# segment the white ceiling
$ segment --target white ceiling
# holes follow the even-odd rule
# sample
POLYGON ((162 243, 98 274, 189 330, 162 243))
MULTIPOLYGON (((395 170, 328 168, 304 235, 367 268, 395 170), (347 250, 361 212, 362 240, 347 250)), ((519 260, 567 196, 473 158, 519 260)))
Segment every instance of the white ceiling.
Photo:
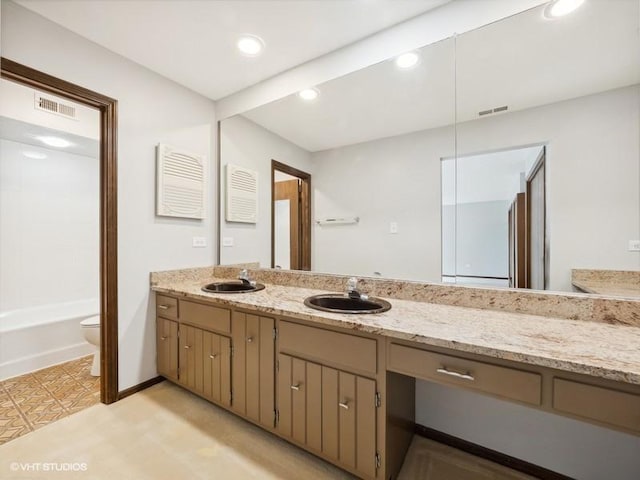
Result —
POLYGON ((14 0, 19 4, 103 46, 212 99, 217 100, 270 77, 446 3, 451 0, 207 0, 130 0, 124 1, 102 0, 14 0), (245 33, 258 35, 266 42, 266 49, 260 57, 250 58, 240 55, 235 46, 238 36, 245 33))
POLYGON ((0 139, 12 141, 26 146, 25 150, 39 152, 47 154, 54 152, 63 152, 95 158, 99 157, 99 144, 98 140, 85 137, 58 130, 53 129, 42 126, 24 122, 3 116, 0 116, 0 139), (50 147, 42 143, 38 138, 43 136, 53 136, 65 139, 72 143, 70 146, 65 148, 60 148, 50 147))
POLYGON ((309 151, 318 151, 445 125, 476 119, 479 111, 504 105, 515 111, 640 83, 639 0, 589 0, 569 16, 553 20, 545 19, 542 14, 544 7, 539 7, 456 37, 457 61, 454 56, 453 38, 422 48, 422 60, 417 68, 400 72, 390 60, 318 86, 321 94, 315 102, 307 103, 292 95, 247 112, 244 116, 309 151))
POLYGON ((442 201, 443 205, 496 201, 511 202, 517 193, 522 191, 521 186, 521 175, 527 175, 540 154, 543 146, 535 146, 523 148, 462 157, 443 161, 442 170, 442 201))

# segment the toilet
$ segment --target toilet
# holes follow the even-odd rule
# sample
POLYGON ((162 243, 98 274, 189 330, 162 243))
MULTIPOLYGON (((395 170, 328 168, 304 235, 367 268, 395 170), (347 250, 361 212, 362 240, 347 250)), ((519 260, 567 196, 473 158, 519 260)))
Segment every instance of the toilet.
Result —
POLYGON ((96 315, 87 318, 81 321, 80 323, 84 337, 89 343, 97 347, 96 354, 95 352, 90 374, 93 376, 100 376, 100 315, 96 315))

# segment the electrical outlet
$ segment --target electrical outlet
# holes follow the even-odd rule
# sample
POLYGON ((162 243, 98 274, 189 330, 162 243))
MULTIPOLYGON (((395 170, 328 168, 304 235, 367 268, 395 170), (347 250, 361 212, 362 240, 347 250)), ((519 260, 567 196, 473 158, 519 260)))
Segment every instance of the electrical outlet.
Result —
POLYGON ((232 237, 223 237, 222 242, 223 247, 233 247, 234 245, 234 238, 232 237))
POLYGON ((197 236, 192 238, 192 246, 195 248, 201 248, 206 247, 207 243, 205 237, 197 237, 197 236))
POLYGON ((397 222, 391 222, 390 224, 389 233, 392 234, 397 234, 398 232, 398 226, 397 222))
POLYGON ((629 240, 628 250, 632 252, 640 252, 640 240, 629 240))

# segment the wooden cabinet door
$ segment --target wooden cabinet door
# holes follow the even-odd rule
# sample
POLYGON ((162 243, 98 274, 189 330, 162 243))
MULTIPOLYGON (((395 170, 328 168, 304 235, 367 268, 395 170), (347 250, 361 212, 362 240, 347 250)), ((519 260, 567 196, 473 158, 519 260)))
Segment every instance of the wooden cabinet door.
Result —
POLYGON ((179 350, 179 364, 180 368, 179 375, 179 382, 185 386, 193 390, 197 390, 196 386, 196 382, 199 377, 199 385, 202 389, 202 361, 196 362, 196 349, 198 350, 201 358, 202 346, 202 330, 185 325, 180 325, 179 350))
POLYGON ((343 464, 360 472, 366 477, 376 477, 376 413, 375 398, 376 392, 375 381, 322 366, 322 453, 328 457, 336 460, 343 464))
POLYGON ((279 354, 278 392, 279 404, 279 418, 278 429, 282 434, 310 447, 318 452, 322 451, 322 366, 283 354, 279 354))
POLYGON ((157 316, 156 326, 157 348, 157 370, 159 374, 169 379, 176 381, 178 380, 178 322, 158 317, 157 316))
POLYGON ((376 439, 377 435, 376 422, 376 384, 374 380, 369 379, 362 377, 356 377, 356 409, 355 413, 356 419, 356 467, 358 471, 363 473, 366 477, 375 477, 376 473, 376 439))
POLYGON ((292 366, 293 358, 287 355, 278 354, 278 383, 277 387, 278 395, 278 420, 277 429, 284 437, 292 437, 292 391, 300 387, 292 381, 292 366))
POLYGON ((231 343, 229 338, 194 327, 182 324, 180 328, 179 355, 180 367, 179 382, 193 391, 211 400, 227 406, 231 404, 231 343))
POLYGON ((233 312, 233 344, 234 348, 233 363, 233 398, 232 409, 256 422, 269 428, 274 428, 275 396, 275 342, 274 335, 275 321, 271 318, 237 312, 233 312))
POLYGON ((202 338, 203 344, 203 388, 201 394, 208 399, 226 406, 230 406, 231 402, 231 343, 229 338, 205 331, 202 338))

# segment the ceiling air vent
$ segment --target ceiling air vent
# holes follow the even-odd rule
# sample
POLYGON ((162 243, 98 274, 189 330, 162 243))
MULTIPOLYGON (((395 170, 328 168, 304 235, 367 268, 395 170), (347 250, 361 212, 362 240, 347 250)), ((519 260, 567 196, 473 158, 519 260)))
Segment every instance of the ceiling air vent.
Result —
POLYGON ((38 110, 59 115, 71 119, 76 119, 76 109, 73 105, 64 103, 50 97, 48 97, 39 92, 35 92, 35 108, 38 110))
POLYGON ((489 115, 495 113, 503 112, 508 110, 508 106, 506 105, 502 106, 491 109, 485 110, 478 112, 478 115, 481 116, 489 115))

